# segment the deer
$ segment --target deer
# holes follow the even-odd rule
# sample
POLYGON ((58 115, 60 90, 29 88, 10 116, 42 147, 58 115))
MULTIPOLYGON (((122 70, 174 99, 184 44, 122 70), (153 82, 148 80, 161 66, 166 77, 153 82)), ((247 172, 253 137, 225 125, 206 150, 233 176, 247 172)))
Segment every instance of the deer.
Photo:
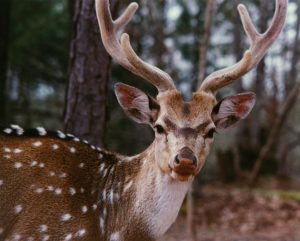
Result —
POLYGON ((23 240, 28 241, 43 240, 66 241, 70 240, 97 241, 154 241, 165 233, 176 219, 187 192, 195 177, 203 167, 213 143, 215 131, 231 128, 249 115, 255 103, 255 94, 251 92, 241 93, 217 101, 216 94, 220 89, 236 81, 256 67, 282 31, 287 13, 288 0, 276 0, 276 8, 272 23, 265 33, 258 33, 245 6, 239 4, 238 9, 246 33, 250 41, 250 47, 239 62, 233 66, 211 73, 202 83, 189 100, 185 100, 182 93, 176 89, 173 79, 165 72, 145 62, 136 54, 131 45, 129 35, 124 32, 119 39, 119 34, 131 20, 138 7, 137 3, 131 3, 120 17, 115 20, 112 19, 109 0, 96 0, 96 10, 103 44, 114 60, 126 69, 144 79, 157 88, 158 93, 155 98, 134 87, 119 83, 115 85, 115 91, 118 102, 128 117, 138 123, 149 125, 155 132, 153 143, 143 152, 134 156, 126 156, 93 146, 86 141, 60 131, 48 131, 42 127, 31 129, 24 129, 17 125, 12 125, 1 132, 0 139, 0 241, 23 240))

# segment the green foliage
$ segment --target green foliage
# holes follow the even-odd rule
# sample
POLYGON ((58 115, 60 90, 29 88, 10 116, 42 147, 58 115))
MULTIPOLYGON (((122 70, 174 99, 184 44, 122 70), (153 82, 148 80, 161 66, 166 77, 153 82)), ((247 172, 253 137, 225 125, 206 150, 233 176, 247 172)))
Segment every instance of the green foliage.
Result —
POLYGON ((70 18, 68 8, 67 1, 57 0, 48 1, 38 0, 27 0, 23 1, 13 0, 12 5, 10 26, 9 45, 9 77, 8 81, 10 102, 10 108, 8 108, 12 113, 8 113, 10 117, 10 122, 16 122, 25 126, 39 125, 44 123, 48 128, 61 126, 60 121, 57 117, 61 116, 64 98, 64 85, 66 82, 68 63, 70 34, 70 18))
POLYGON ((65 80, 68 60, 69 42, 69 33, 70 31, 67 1, 56 0, 50 1, 37 0, 23 1, 14 0, 12 6, 12 13, 10 31, 9 62, 11 70, 17 72, 21 81, 28 81, 34 83, 38 83, 41 81, 54 82, 52 81, 61 82, 65 80))

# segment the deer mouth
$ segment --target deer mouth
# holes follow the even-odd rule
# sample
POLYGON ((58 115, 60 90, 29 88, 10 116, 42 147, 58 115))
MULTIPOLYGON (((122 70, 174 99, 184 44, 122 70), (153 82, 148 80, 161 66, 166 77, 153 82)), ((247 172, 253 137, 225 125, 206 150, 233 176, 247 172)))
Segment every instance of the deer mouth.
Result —
POLYGON ((188 181, 191 177, 195 176, 196 170, 196 168, 191 166, 177 167, 173 167, 169 166, 170 170, 170 176, 174 179, 182 181, 188 181))
POLYGON ((181 167, 177 167, 173 168, 173 172, 174 171, 179 175, 183 176, 187 176, 194 175, 196 168, 195 166, 179 166, 181 167))
POLYGON ((170 174, 170 175, 174 180, 178 180, 182 182, 186 182, 190 180, 194 177, 194 174, 193 173, 189 174, 179 174, 179 173, 174 171, 173 169, 170 174))

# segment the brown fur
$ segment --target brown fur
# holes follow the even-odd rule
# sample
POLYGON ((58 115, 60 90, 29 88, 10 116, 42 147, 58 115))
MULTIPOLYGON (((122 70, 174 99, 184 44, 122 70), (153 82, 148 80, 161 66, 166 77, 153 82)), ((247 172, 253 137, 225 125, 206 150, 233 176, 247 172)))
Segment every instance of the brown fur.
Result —
MULTIPOLYGON (((0 180, 4 181, 0 188, 0 227, 4 230, 0 237, 0 241, 13 239, 14 235, 20 235, 22 241, 29 237, 39 240, 50 234, 49 240, 62 240, 70 233, 74 240, 80 229, 85 229, 86 233, 80 240, 98 240, 104 241, 109 240, 109 236, 120 227, 128 225, 137 225, 135 220, 130 218, 130 201, 133 197, 133 187, 125 193, 124 188, 129 182, 134 180, 139 168, 139 159, 126 162, 124 157, 104 151, 98 152, 91 149, 88 145, 72 141, 67 141, 51 138, 32 138, 0 136, 0 180), (110 199, 110 191, 113 190, 115 197, 119 194, 119 198, 112 202, 103 200, 103 190, 107 190, 106 199, 110 199), (105 176, 100 175, 99 168, 102 162, 106 164, 107 172, 105 176), (99 219, 103 215, 105 224, 103 234, 99 228, 99 219), (73 218, 62 223, 61 219, 63 214, 70 214, 73 218), (47 231, 39 232, 40 225, 47 225, 47 231), (20 204, 22 209, 17 215, 13 210, 20 204), (70 195, 70 187, 76 189, 76 194, 70 195), (34 147, 32 143, 39 142, 43 144, 39 147, 34 147), (60 146, 56 151, 52 149, 53 144, 60 146), (82 212, 82 206, 87 206, 87 213, 82 212), (71 147, 76 149, 75 153, 70 152, 71 147), (4 152, 4 148, 9 148, 11 152, 4 152), (61 190, 61 194, 55 194, 55 190, 61 190), (21 150, 20 154, 13 152, 17 149, 21 150), (14 166, 17 164, 22 166, 18 169, 14 166), (49 187, 53 186, 54 190, 50 191, 49 187), (32 160, 37 162, 33 167, 32 160), (85 163, 83 167, 79 167, 81 163, 85 163), (50 172, 56 173, 50 177, 50 172), (66 177, 59 177, 65 173, 66 177), (106 208, 106 215, 102 214, 106 208)), ((145 231, 140 223, 140 231, 136 230, 142 237, 145 231)), ((133 234, 127 233, 131 240, 137 240, 132 238, 133 234)))

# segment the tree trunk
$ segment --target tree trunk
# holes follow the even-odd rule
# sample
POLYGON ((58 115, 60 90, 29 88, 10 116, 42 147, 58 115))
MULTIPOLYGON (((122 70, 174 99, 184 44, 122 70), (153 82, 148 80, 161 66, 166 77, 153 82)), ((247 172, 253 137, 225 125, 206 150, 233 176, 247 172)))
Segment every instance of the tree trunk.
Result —
POLYGON ((7 79, 8 53, 9 31, 10 9, 11 4, 11 0, 1 0, 0 3, 0 37, 1 35, 0 42, 0 126, 3 126, 7 124, 6 115, 7 101, 7 97, 6 93, 7 89, 6 87, 7 79))
POLYGON ((299 61, 299 47, 300 27, 300 1, 298 0, 297 3, 297 12, 296 17, 297 15, 297 20, 295 26, 295 32, 296 32, 292 48, 292 51, 293 55, 291 61, 291 68, 288 75, 287 79, 285 80, 286 84, 286 92, 289 93, 289 92, 293 87, 295 84, 297 80, 295 77, 295 75, 296 77, 298 72, 297 65, 299 61))
MULTIPOLYGON (((65 131, 87 140, 94 145, 103 146, 103 141, 107 114, 106 110, 107 88, 110 77, 111 63, 111 59, 104 48, 100 37, 100 33, 95 10, 95 0, 76 0, 74 4, 72 21, 73 23, 73 35, 71 44, 70 55, 69 80, 67 90, 65 112, 64 118, 65 124, 65 131)), ((111 1, 113 12, 117 7, 115 1, 111 1)))
POLYGON ((211 29, 213 13, 214 8, 215 4, 215 0, 208 0, 205 13, 204 33, 202 41, 200 43, 199 50, 199 58, 198 77, 198 82, 197 86, 198 88, 204 79, 206 73, 207 57, 207 53, 209 45, 209 43, 211 35, 211 29))
POLYGON ((300 83, 297 83, 294 87, 290 92, 278 116, 274 122, 274 124, 268 137, 266 144, 263 146, 255 163, 255 165, 252 171, 250 179, 250 184, 254 184, 257 178, 262 166, 271 150, 275 142, 276 142, 282 128, 289 114, 297 99, 298 95, 300 91, 300 83))

